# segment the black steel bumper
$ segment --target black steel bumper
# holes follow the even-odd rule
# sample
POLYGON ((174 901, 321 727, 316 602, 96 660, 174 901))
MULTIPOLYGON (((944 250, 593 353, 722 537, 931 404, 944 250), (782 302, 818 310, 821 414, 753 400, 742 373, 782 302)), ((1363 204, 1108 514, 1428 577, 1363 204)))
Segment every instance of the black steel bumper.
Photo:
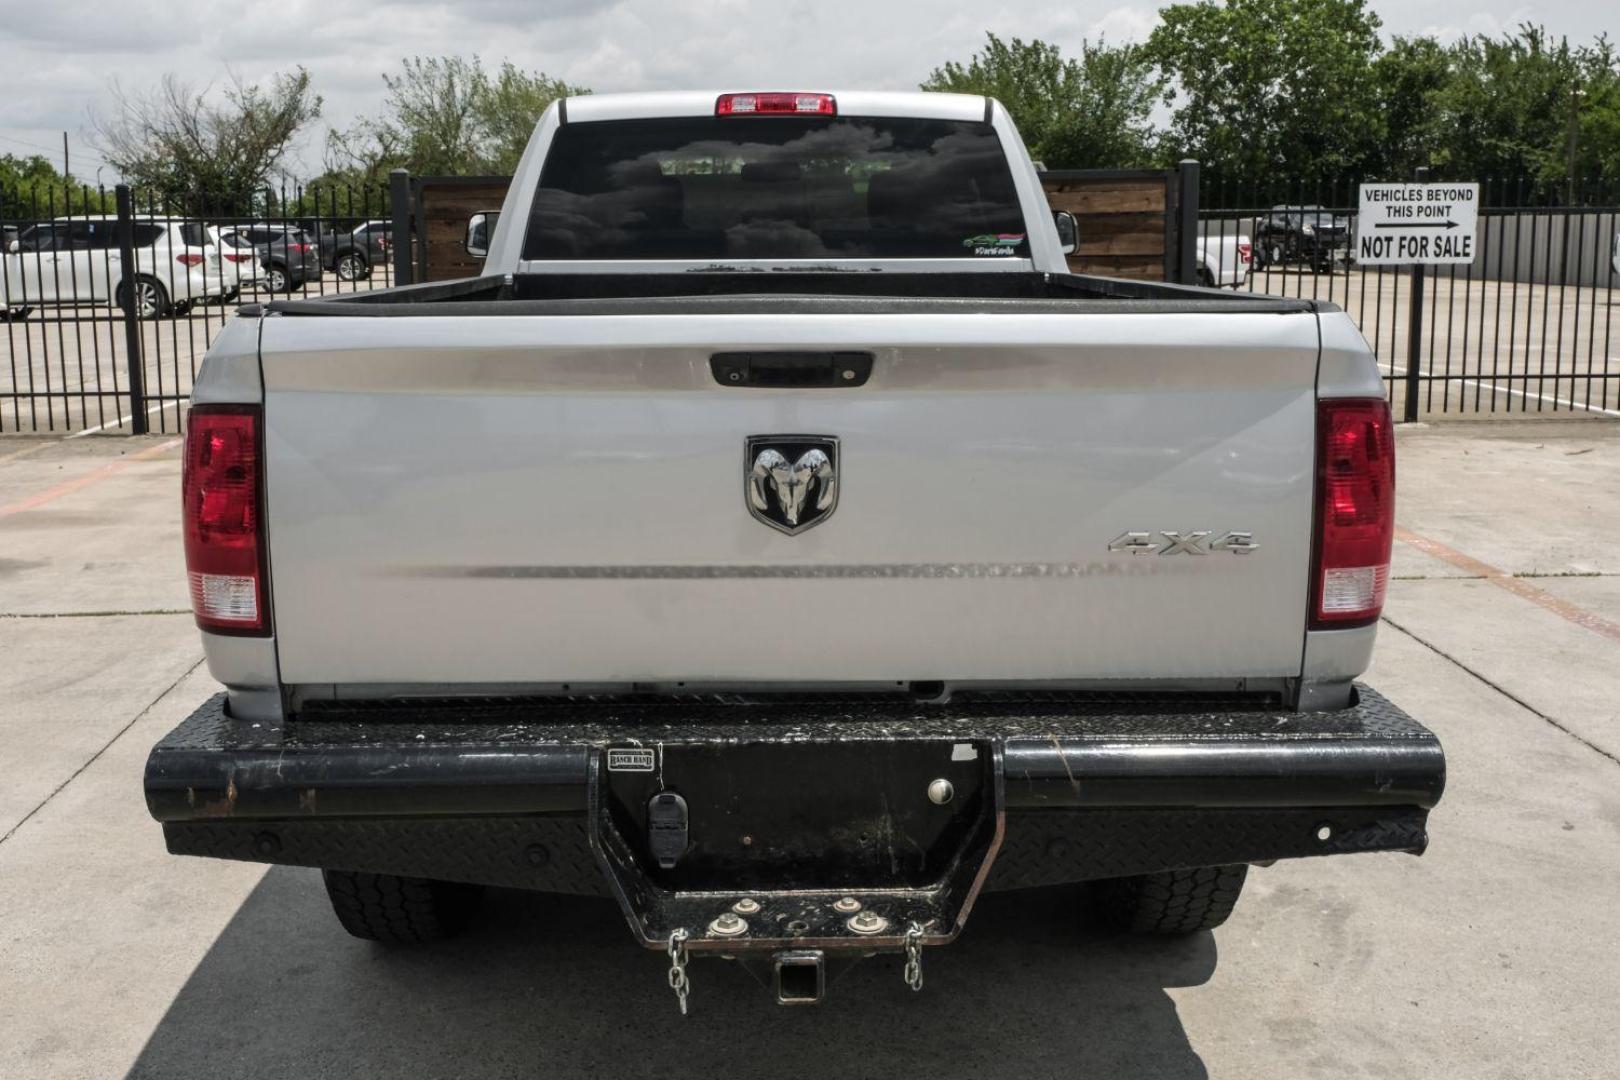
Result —
POLYGON ((1424 850, 1427 814, 1444 790, 1444 757, 1436 737, 1375 692, 1359 686, 1355 705, 1335 712, 1297 713, 1219 699, 1205 712, 1139 698, 1052 694, 967 695, 942 706, 874 696, 330 704, 280 725, 229 718, 221 694, 154 747, 144 775, 147 802, 173 853, 384 873, 617 897, 644 944, 660 944, 675 927, 692 930, 694 947, 895 946, 906 925, 923 925, 930 944, 954 937, 980 889, 1021 888, 1181 868, 1350 852, 1424 850), (680 790, 692 804, 690 859, 683 869, 655 868, 642 815, 648 794, 680 790), (748 941, 704 940, 707 921, 741 895, 764 899, 748 941), (849 894, 889 914, 893 933, 859 937, 825 902, 849 894), (926 776, 953 775, 962 797, 946 809, 926 805, 926 776), (874 786, 884 810, 868 812, 874 786))

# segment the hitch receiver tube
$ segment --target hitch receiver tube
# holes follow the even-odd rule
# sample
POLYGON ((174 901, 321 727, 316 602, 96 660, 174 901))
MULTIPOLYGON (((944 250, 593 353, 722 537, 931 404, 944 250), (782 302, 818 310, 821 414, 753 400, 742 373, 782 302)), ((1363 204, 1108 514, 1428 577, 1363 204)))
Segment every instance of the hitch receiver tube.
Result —
POLYGON ((778 1003, 784 1005, 808 1005, 819 1004, 825 996, 825 967, 823 950, 785 950, 775 954, 776 994, 778 1003))

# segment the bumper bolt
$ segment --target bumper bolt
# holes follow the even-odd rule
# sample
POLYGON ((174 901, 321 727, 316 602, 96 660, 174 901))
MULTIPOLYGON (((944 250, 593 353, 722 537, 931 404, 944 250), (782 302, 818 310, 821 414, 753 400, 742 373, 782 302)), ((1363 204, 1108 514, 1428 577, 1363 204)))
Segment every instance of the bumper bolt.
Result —
POLYGON ((870 911, 862 911, 850 917, 846 922, 847 927, 854 933, 864 935, 878 934, 889 926, 888 920, 870 911))
POLYGON ((742 898, 735 902, 732 908, 733 912, 742 915, 756 914, 761 910, 761 906, 759 902, 752 898, 742 898))
POLYGON ((734 913, 726 912, 716 917, 709 925, 708 930, 717 936, 730 937, 738 936, 747 930, 747 922, 734 913))
POLYGON ((849 914, 861 910, 862 906, 861 902, 854 897, 847 896, 839 899, 833 903, 832 908, 840 913, 849 914))
POLYGON ((950 781, 943 778, 932 780, 928 787, 927 794, 930 801, 937 805, 944 806, 951 802, 954 796, 954 787, 950 781))

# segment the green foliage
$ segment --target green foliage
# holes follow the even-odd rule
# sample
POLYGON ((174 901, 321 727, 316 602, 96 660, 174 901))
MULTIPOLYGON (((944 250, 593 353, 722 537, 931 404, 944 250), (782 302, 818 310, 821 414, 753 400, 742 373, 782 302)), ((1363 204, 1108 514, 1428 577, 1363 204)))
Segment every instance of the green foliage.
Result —
POLYGON ((1380 51, 1379 21, 1362 0, 1205 0, 1167 6, 1147 44, 1147 55, 1174 83, 1166 101, 1176 105, 1166 143, 1171 157, 1194 157, 1226 179, 1240 183, 1264 181, 1276 176, 1316 177, 1360 169, 1377 158, 1383 125, 1378 122, 1379 94, 1372 63, 1380 51))
POLYGON ((1082 42, 1079 59, 1064 59, 1057 46, 1037 40, 1003 40, 991 32, 983 49, 964 64, 953 61, 934 71, 921 86, 923 90, 988 95, 1006 106, 1033 156, 1050 168, 1127 167, 1146 164, 1154 157, 1154 136, 1149 115, 1164 86, 1141 46, 1082 42))
POLYGON ((491 174, 508 174, 514 171, 540 116, 551 103, 560 98, 589 93, 585 88, 571 85, 540 72, 528 73, 506 61, 483 86, 474 103, 474 116, 481 138, 480 169, 491 174))
POLYGON ((1454 76, 1452 52, 1431 38, 1398 38, 1372 64, 1379 95, 1378 113, 1370 121, 1376 123, 1380 138, 1378 152, 1366 163, 1371 174, 1386 178, 1408 178, 1418 166, 1434 164, 1445 134, 1438 102, 1454 76))
POLYGON ((48 159, 40 155, 21 157, 0 153, 0 216, 11 218, 45 217, 58 214, 111 212, 116 200, 111 192, 102 193, 84 184, 73 176, 59 172, 48 159))
POLYGON ((1548 183, 1562 178, 1570 172, 1570 139, 1573 121, 1576 153, 1573 165, 1577 176, 1620 175, 1620 77, 1613 48, 1601 37, 1591 46, 1572 48, 1566 38, 1553 42, 1541 28, 1525 25, 1515 33, 1498 38, 1480 36, 1462 39, 1449 50, 1451 76, 1434 98, 1436 124, 1441 130, 1434 157, 1450 173, 1469 176, 1526 177, 1548 183))
POLYGON ((525 72, 507 61, 491 77, 477 57, 406 58, 399 73, 382 75, 388 92, 382 117, 362 118, 347 130, 330 132, 327 145, 328 177, 361 186, 383 185, 390 170, 403 167, 417 175, 469 175, 513 172, 540 115, 557 98, 590 92, 539 72, 525 72))
POLYGON ((322 99, 312 91, 309 73, 300 67, 293 72, 273 75, 268 85, 246 84, 234 77, 217 101, 207 88, 197 92, 171 74, 149 95, 124 94, 115 87, 122 103, 119 114, 110 119, 93 118, 100 153, 142 194, 142 203, 195 214, 246 213, 273 177, 301 129, 320 116, 322 99))
POLYGON ((477 131, 474 116, 475 103, 488 80, 478 58, 447 57, 429 58, 415 57, 406 59, 399 75, 382 75, 388 91, 385 106, 398 136, 398 150, 413 172, 425 174, 460 174, 474 171, 478 158, 477 131))

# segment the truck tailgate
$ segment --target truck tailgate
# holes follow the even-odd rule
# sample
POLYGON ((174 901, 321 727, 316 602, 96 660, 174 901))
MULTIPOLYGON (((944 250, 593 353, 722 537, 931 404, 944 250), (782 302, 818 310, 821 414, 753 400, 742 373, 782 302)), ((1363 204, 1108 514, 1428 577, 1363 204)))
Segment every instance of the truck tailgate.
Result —
POLYGON ((974 314, 265 317, 262 326, 271 594, 282 681, 289 684, 725 683, 1291 676, 1300 672, 1309 579, 1318 329, 1314 313, 974 314), (815 527, 790 537, 758 521, 747 509, 744 446, 749 436, 815 433, 840 440, 836 511, 815 527), (713 353, 744 350, 864 350, 875 359, 863 386, 780 390, 720 386, 709 366, 713 353), (1251 533, 1257 550, 1138 555, 1109 548, 1125 532, 1166 532, 1251 533))

